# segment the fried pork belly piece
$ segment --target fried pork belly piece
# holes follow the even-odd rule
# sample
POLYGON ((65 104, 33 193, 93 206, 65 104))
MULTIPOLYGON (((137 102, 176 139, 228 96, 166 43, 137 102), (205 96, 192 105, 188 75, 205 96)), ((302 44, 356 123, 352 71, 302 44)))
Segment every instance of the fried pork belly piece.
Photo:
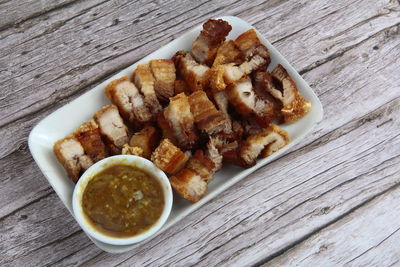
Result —
POLYGON ((230 126, 223 112, 217 110, 212 102, 208 99, 207 94, 203 91, 196 91, 190 95, 188 99, 189 101, 191 113, 193 114, 194 120, 199 130, 203 131, 210 135, 223 131, 227 131, 227 128, 230 126))
POLYGON ((243 52, 245 57, 249 58, 255 55, 258 55, 262 57, 267 61, 266 65, 268 66, 271 60, 270 61, 270 56, 267 48, 263 45, 259 39, 255 30, 254 29, 250 29, 239 36, 234 41, 237 47, 243 52))
POLYGON ((226 89, 226 84, 224 79, 225 71, 225 64, 232 63, 235 65, 239 65, 243 63, 244 57, 243 53, 238 49, 234 41, 230 40, 223 43, 218 49, 217 54, 213 63, 213 65, 209 73, 210 87, 215 91, 220 91, 226 89))
POLYGON ((222 44, 229 33, 232 29, 231 25, 227 22, 220 19, 216 20, 210 19, 203 24, 203 29, 193 43, 192 48, 192 53, 194 57, 199 63, 209 65, 213 63, 218 47, 222 44))
POLYGON ((249 30, 241 35, 232 43, 227 42, 226 47, 220 46, 225 49, 216 55, 216 59, 210 72, 210 87, 214 90, 224 90, 226 86, 235 82, 254 71, 266 69, 271 62, 269 53, 267 48, 263 45, 261 43, 257 36, 256 32, 253 30, 249 30))
POLYGON ((288 133, 279 127, 272 124, 268 127, 262 129, 262 131, 254 135, 249 136, 245 141, 241 143, 239 155, 248 165, 254 164, 256 160, 259 156, 266 157, 277 151, 288 143, 290 139, 288 133))
POLYGON ((271 95, 282 103, 282 107, 281 111, 285 122, 290 123, 297 121, 310 111, 311 103, 307 100, 302 97, 297 88, 295 83, 289 75, 286 70, 283 66, 279 64, 272 72, 272 76, 275 86, 276 87, 265 87, 271 95))
POLYGON ((191 112, 188 98, 183 92, 171 98, 168 106, 164 110, 164 116, 173 131, 175 137, 178 142, 178 145, 183 148, 188 149, 192 148, 195 143, 197 142, 198 138, 195 131, 196 131, 194 124, 194 118, 191 112))
POLYGON ((267 126, 272 120, 274 116, 273 110, 273 106, 269 105, 256 95, 253 88, 251 80, 249 77, 247 77, 234 84, 230 85, 228 89, 229 102, 235 107, 235 111, 240 114, 245 118, 249 118, 254 117, 259 124, 263 126, 267 126))
POLYGON ((176 79, 176 69, 173 61, 166 59, 161 59, 157 60, 150 60, 150 68, 155 80, 154 87, 156 94, 159 99, 163 101, 167 101, 168 99, 174 95, 174 83, 176 79))
POLYGON ((243 77, 249 74, 254 71, 265 68, 267 63, 267 62, 264 58, 259 55, 255 55, 248 61, 246 61, 239 65, 236 65, 233 63, 223 65, 224 69, 224 76, 223 74, 225 84, 231 84, 239 80, 243 77))
POLYGON ((168 139, 163 139, 159 145, 154 151, 151 156, 151 161, 159 167, 160 169, 169 174, 174 174, 183 168, 189 158, 188 154, 183 152, 177 147, 168 139))
POLYGON ((212 171, 214 173, 221 169, 222 167, 222 165, 223 157, 218 148, 218 146, 221 142, 218 137, 210 137, 210 139, 207 144, 205 153, 206 157, 207 157, 211 160, 213 164, 212 171))
POLYGON ((220 150, 223 157, 223 161, 235 165, 245 168, 252 167, 255 163, 248 164, 240 157, 239 152, 239 144, 236 140, 232 142, 228 142, 221 147, 220 150))
POLYGON ((226 124, 227 124, 225 129, 224 132, 228 134, 232 132, 232 122, 230 114, 228 112, 229 100, 227 92, 225 90, 223 91, 214 91, 213 90, 212 95, 214 102, 219 110, 225 115, 226 120, 226 124))
POLYGON ((216 56, 212 66, 216 66, 225 64, 230 63, 241 64, 244 60, 244 55, 242 51, 238 48, 233 40, 230 40, 225 42, 218 48, 216 56))
POLYGON ((133 155, 143 157, 143 149, 139 147, 135 146, 131 146, 127 144, 125 144, 124 146, 123 144, 122 153, 124 155, 133 155))
POLYGON ((151 72, 149 65, 145 64, 141 64, 143 65, 138 65, 132 75, 132 80, 136 86, 141 92, 144 96, 144 101, 149 110, 152 114, 156 114, 162 110, 162 107, 159 102, 156 95, 154 87, 155 80, 151 72))
POLYGON ((267 72, 258 72, 253 75, 254 86, 254 90, 257 96, 261 98, 265 102, 269 108, 269 112, 271 119, 277 119, 280 123, 283 119, 281 114, 282 104, 269 93, 270 91, 275 89, 273 82, 272 76, 267 72))
POLYGON ((236 82, 253 72, 262 69, 266 69, 267 64, 269 64, 267 60, 261 56, 257 54, 252 57, 247 61, 245 61, 239 65, 235 63, 230 63, 222 65, 218 65, 214 67, 210 70, 209 81, 210 79, 210 87, 215 91, 219 91, 224 90, 227 86, 236 82))
POLYGON ((191 55, 185 51, 178 51, 173 58, 173 60, 176 66, 178 74, 184 79, 192 91, 203 90, 208 86, 209 82, 209 68, 208 66, 197 63, 191 55))
POLYGON ((101 138, 99 127, 95 121, 92 119, 87 122, 81 125, 73 134, 78 141, 79 141, 83 148, 85 152, 85 154, 89 156, 94 163, 108 156, 105 145, 101 138))
POLYGON ((107 145, 109 149, 112 154, 120 154, 123 145, 128 143, 128 130, 121 117, 116 106, 111 104, 104 107, 98 111, 94 114, 94 118, 99 127, 100 132, 105 139, 107 145))
POLYGON ((165 118, 163 113, 159 113, 157 117, 157 124, 161 130, 162 132, 162 139, 168 139, 175 145, 179 144, 174 136, 174 133, 168 122, 165 118))
POLYGON ((62 164, 71 180, 75 183, 79 180, 80 175, 94 163, 89 156, 85 154, 84 149, 78 140, 74 136, 70 136, 59 140, 55 143, 53 147, 53 151, 60 163, 62 164))
POLYGON ((201 150, 197 150, 193 156, 189 159, 184 169, 188 169, 193 171, 197 174, 207 183, 211 182, 213 179, 213 175, 215 172, 214 170, 216 167, 213 161, 209 157, 205 156, 203 151, 201 150))
POLYGON ((201 176, 195 172, 189 169, 183 169, 174 176, 170 177, 170 182, 175 191, 181 196, 186 199, 192 202, 197 202, 206 194, 207 190, 207 182, 203 180, 201 176))
POLYGON ((251 165, 246 164, 239 154, 239 144, 238 140, 240 141, 242 139, 233 140, 231 138, 227 138, 223 135, 218 135, 220 136, 212 137, 207 145, 207 150, 206 155, 213 160, 214 164, 218 167, 217 170, 222 167, 222 161, 226 162, 246 168, 250 167, 251 165))
POLYGON ((175 95, 182 93, 186 93, 184 94, 189 95, 191 92, 190 88, 184 80, 176 80, 174 85, 175 91, 175 95))
POLYGON ((124 118, 128 121, 133 124, 141 123, 149 121, 151 118, 151 114, 145 104, 142 96, 134 84, 130 82, 128 77, 125 76, 120 78, 109 83, 105 90, 105 93, 112 103, 116 105, 124 118))
POLYGON ((131 138, 128 144, 132 147, 138 147, 142 149, 142 155, 140 156, 150 159, 152 153, 159 143, 160 139, 160 134, 158 130, 154 127, 150 125, 146 126, 140 131, 134 134, 131 138))

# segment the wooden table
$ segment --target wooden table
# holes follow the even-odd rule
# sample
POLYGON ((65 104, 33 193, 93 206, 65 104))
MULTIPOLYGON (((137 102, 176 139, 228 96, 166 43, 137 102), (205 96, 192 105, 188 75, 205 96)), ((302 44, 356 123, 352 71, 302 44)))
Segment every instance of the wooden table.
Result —
POLYGON ((317 266, 342 265, 360 266, 371 265, 387 266, 400 264, 400 1, 379 0, 359 1, 188 1, 184 4, 179 1, 106 1, 2 0, 0 4, 0 77, 1 82, 0 105, 0 165, 1 171, 0 196, 1 266, 79 265, 144 265, 159 266, 213 265, 222 266, 262 264, 275 266, 290 265, 317 266), (63 205, 34 162, 27 147, 27 137, 33 126, 50 113, 79 96, 119 70, 131 64, 209 18, 221 15, 235 15, 251 23, 282 52, 317 93, 324 106, 324 119, 309 136, 286 155, 254 173, 161 235, 135 250, 124 254, 109 254, 101 251, 89 240, 63 205))

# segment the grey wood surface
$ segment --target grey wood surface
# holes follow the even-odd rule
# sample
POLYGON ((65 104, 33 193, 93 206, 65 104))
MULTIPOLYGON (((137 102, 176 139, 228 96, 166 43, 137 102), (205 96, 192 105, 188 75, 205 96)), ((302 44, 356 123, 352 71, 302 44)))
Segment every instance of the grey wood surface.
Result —
POLYGON ((86 265, 171 266, 199 265, 236 266, 260 264, 276 266, 326 266, 337 265, 364 266, 368 265, 385 266, 400 264, 400 100, 400 2, 396 0, 288 1, 118 1, 85 1, 19 1, 5 0, 0 2, 0 157, 0 246, 2 266, 86 265), (27 137, 33 126, 56 109, 76 98, 121 69, 131 64, 209 18, 221 15, 235 15, 254 25, 293 65, 317 93, 324 107, 324 119, 312 133, 286 155, 252 174, 162 234, 135 250, 122 254, 109 254, 101 251, 84 234, 52 189, 34 162, 27 147, 27 137))

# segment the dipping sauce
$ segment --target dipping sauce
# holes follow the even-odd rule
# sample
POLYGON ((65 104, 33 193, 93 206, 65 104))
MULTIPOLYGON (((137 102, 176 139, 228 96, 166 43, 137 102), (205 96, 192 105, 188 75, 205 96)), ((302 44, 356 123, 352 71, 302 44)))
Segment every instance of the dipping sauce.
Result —
POLYGON ((118 164, 110 167, 102 171, 94 176, 87 185, 82 197, 82 204, 84 212, 95 228, 108 235, 115 237, 130 237, 142 233, 151 227, 161 216, 164 206, 164 194, 160 183, 157 179, 140 169, 128 165, 118 164))

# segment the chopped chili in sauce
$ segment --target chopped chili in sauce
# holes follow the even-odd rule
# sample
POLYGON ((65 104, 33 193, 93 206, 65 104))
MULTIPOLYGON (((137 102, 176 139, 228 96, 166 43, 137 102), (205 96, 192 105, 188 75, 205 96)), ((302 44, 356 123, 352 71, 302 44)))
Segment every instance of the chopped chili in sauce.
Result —
POLYGON ((142 170, 128 165, 118 164, 108 168, 95 175, 90 181, 86 187, 82 199, 82 204, 84 212, 96 229, 108 235, 116 237, 127 237, 139 234, 150 228, 160 217, 164 207, 164 197, 162 188, 160 182, 155 178, 142 170))

